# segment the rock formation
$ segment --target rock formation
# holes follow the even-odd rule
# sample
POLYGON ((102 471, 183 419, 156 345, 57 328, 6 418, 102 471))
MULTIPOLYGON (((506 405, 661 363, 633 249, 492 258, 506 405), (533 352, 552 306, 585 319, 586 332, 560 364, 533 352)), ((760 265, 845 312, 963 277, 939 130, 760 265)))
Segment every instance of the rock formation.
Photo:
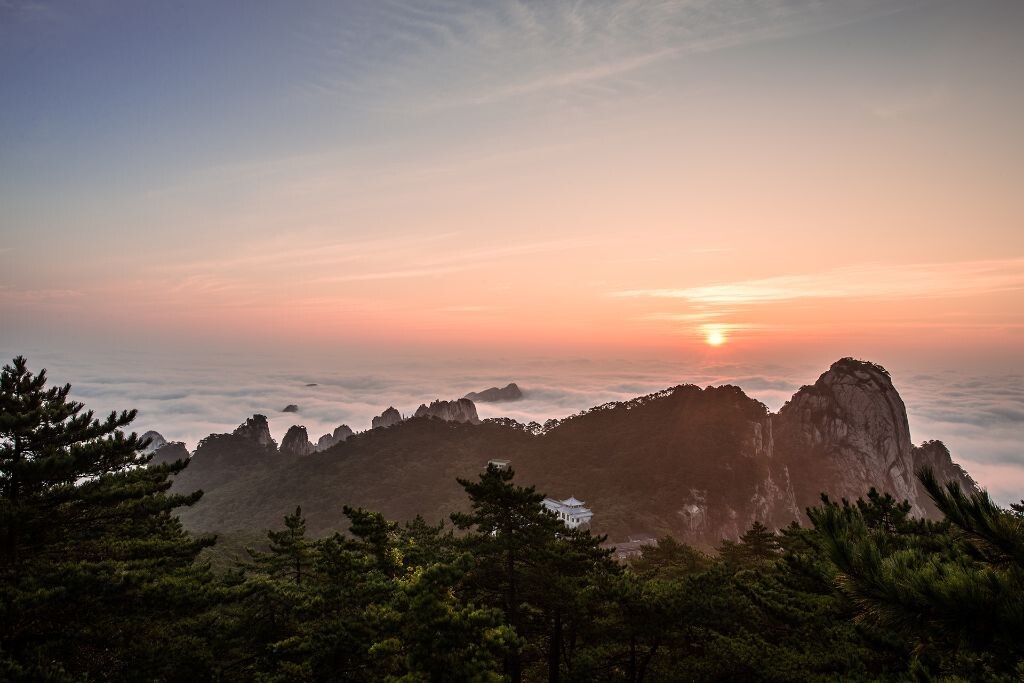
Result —
POLYGON ((520 400, 524 395, 516 383, 510 383, 502 388, 494 387, 478 392, 470 392, 464 398, 477 402, 499 402, 520 400))
POLYGON ((168 443, 164 437, 160 433, 150 430, 141 435, 141 440, 149 439, 150 443, 142 451, 142 453, 147 454, 153 453, 164 446, 168 443))
POLYGON ((190 453, 183 442, 167 442, 164 445, 152 452, 152 457, 148 464, 151 466, 172 463, 179 460, 188 460, 190 457, 190 453))
POLYGON ((422 417, 427 416, 436 417, 447 421, 460 422, 467 422, 476 424, 480 422, 475 405, 472 400, 463 398, 452 401, 435 400, 428 406, 422 403, 415 413, 415 417, 422 417))
MULTIPOLYGON (((930 468, 940 482, 955 481, 967 492, 977 491, 979 487, 970 475, 959 465, 953 462, 948 448, 940 441, 928 441, 912 448, 912 461, 916 472, 923 468, 930 468)), ((915 485, 918 502, 923 509, 931 516, 939 517, 939 512, 919 481, 915 480, 915 485)))
POLYGON ((299 409, 298 405, 294 404, 289 404, 284 408, 283 408, 281 412, 288 413, 298 413, 299 409))
POLYGON ((346 425, 341 425, 334 430, 333 434, 325 434, 320 437, 316 445, 316 451, 318 452, 326 450, 343 441, 353 435, 353 431, 346 425))
POLYGON ((265 448, 276 451, 277 445, 270 433, 267 417, 261 414, 256 414, 234 430, 233 435, 248 439, 265 448))
POLYGON ((311 454, 315 451, 315 447, 309 440, 306 428, 302 426, 295 425, 290 427, 282 441, 280 450, 284 454, 302 456, 311 454))
POLYGON ((375 429, 379 427, 388 427, 402 422, 403 418, 399 411, 393 407, 389 407, 379 416, 372 418, 371 428, 375 429))
POLYGON ((813 504, 819 491, 854 499, 873 486, 898 498, 910 501, 914 515, 924 515, 927 505, 916 479, 918 464, 941 464, 944 470, 954 467, 947 451, 939 452, 932 445, 916 457, 922 462, 915 462, 915 449, 911 441, 905 405, 885 369, 873 363, 844 358, 836 362, 813 385, 802 387, 774 418, 776 454, 791 472, 799 472, 803 486, 798 486, 797 499, 802 505, 813 504))

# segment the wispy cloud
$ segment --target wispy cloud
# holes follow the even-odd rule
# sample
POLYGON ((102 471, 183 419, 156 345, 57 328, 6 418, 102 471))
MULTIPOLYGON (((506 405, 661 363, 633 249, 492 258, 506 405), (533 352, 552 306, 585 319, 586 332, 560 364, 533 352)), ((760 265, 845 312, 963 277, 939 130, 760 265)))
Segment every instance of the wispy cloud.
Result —
POLYGON ((349 282, 369 280, 379 280, 430 276, 462 271, 486 266, 510 257, 561 251, 577 248, 598 243, 597 240, 582 238, 553 240, 507 245, 499 247, 461 249, 447 255, 417 259, 406 268, 379 270, 341 275, 324 276, 315 279, 316 282, 349 282))
POLYGON ((0 302, 15 304, 40 304, 50 302, 60 302, 83 297, 84 293, 78 290, 57 288, 49 289, 17 289, 0 285, 0 302))
POLYGON ((818 273, 788 275, 681 288, 636 289, 613 292, 614 297, 644 297, 680 299, 692 304, 712 306, 745 306, 810 299, 901 299, 973 296, 1024 289, 1024 259, 999 260, 901 265, 867 264, 846 267, 818 273))
POLYGON ((296 87, 311 95, 350 94, 365 105, 376 97, 378 107, 387 108, 413 94, 417 107, 431 109, 489 104, 530 95, 582 91, 614 97, 618 89, 609 86, 634 77, 639 71, 682 56, 811 32, 898 11, 920 4, 920 0, 761 0, 754 2, 711 0, 669 0, 658 2, 599 0, 584 3, 567 0, 542 3, 498 0, 470 3, 398 0, 375 3, 372 9, 308 27, 302 38, 318 64, 317 75, 296 87), (442 69, 446 78, 439 80, 424 65, 442 69))

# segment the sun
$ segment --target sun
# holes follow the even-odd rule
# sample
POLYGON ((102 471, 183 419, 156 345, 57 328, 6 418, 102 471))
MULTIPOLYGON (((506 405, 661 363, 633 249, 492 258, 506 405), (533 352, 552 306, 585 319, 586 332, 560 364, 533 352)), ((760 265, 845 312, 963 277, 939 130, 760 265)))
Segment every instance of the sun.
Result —
POLYGON ((706 343, 712 346, 720 346, 726 342, 725 334, 721 330, 713 329, 706 332, 706 343))

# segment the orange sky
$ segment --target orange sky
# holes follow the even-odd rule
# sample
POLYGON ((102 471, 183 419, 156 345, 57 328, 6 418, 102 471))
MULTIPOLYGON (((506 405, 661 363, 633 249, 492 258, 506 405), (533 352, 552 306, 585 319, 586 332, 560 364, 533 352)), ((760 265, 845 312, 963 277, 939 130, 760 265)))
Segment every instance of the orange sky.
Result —
POLYGON ((307 12, 278 16, 262 10, 237 34, 226 32, 233 18, 212 8, 180 36, 162 34, 166 16, 104 8, 12 14, 4 42, 3 100, 15 103, 3 117, 0 151, 13 160, 0 171, 1 344, 14 348, 113 343, 133 347, 209 344, 222 348, 498 349, 558 353, 717 354, 746 360, 798 353, 978 358, 1015 366, 1024 347, 1024 139, 1018 128, 1024 97, 1024 12, 1016 2, 823 2, 765 0, 718 13, 700 12, 701 2, 671 2, 618 12, 614 3, 533 7, 499 1, 450 10, 399 3, 338 13, 312 2, 307 12), (711 331, 725 338, 715 350, 704 343, 711 331))

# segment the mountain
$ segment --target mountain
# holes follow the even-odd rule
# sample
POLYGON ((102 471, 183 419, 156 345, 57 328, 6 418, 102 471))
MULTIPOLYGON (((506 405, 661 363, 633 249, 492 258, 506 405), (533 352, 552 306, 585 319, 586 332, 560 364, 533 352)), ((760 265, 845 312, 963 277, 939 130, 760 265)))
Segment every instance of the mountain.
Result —
POLYGON ((475 405, 472 401, 466 398, 450 401, 435 400, 428 406, 422 403, 415 412, 414 417, 435 417, 446 421, 465 422, 476 424, 480 422, 475 405))
POLYGON ((328 449, 352 436, 354 432, 351 428, 344 424, 337 427, 332 434, 325 434, 319 438, 316 447, 316 451, 323 451, 328 449))
POLYGON ((261 414, 255 414, 234 430, 233 435, 253 442, 264 449, 277 450, 277 445, 270 433, 268 421, 266 416, 261 414))
POLYGON ((187 460, 191 457, 187 448, 183 442, 169 442, 153 452, 153 456, 149 463, 151 465, 157 465, 171 463, 181 460, 187 460))
POLYGON ((281 444, 280 450, 282 454, 303 456, 315 452, 315 447, 309 440, 307 431, 305 427, 296 425, 289 428, 281 444))
POLYGON ((777 415, 733 385, 705 388, 685 384, 633 400, 602 405, 534 431, 508 418, 474 422, 445 420, 429 413, 355 435, 322 452, 297 459, 233 435, 214 435, 203 440, 174 485, 174 491, 205 490, 204 498, 181 514, 185 525, 199 531, 259 530, 279 524, 280 518, 300 503, 312 533, 344 528, 342 505, 362 506, 400 521, 421 514, 433 522, 468 504, 456 477, 473 477, 493 458, 510 459, 519 479, 558 499, 575 496, 595 511, 591 528, 616 540, 639 534, 658 536, 668 533, 695 545, 715 545, 723 538, 735 538, 755 520, 780 528, 797 518, 825 492, 834 498, 863 496, 871 485, 909 501, 918 514, 935 514, 912 474, 924 464, 974 490, 974 484, 938 441, 912 446, 903 403, 883 367, 845 358, 832 365, 813 385, 801 388, 777 415))
POLYGON ((475 402, 502 402, 519 400, 523 398, 523 394, 516 383, 510 383, 502 388, 494 387, 478 392, 469 392, 464 398, 468 399, 475 402))
POLYGON ((168 443, 164 437, 158 432, 150 430, 142 434, 141 438, 144 440, 148 439, 149 443, 145 449, 142 452, 146 454, 152 453, 160 449, 168 443))
POLYGON ((380 428, 389 427, 402 422, 403 418, 399 411, 392 406, 383 411, 381 415, 372 419, 371 428, 375 429, 380 428))

